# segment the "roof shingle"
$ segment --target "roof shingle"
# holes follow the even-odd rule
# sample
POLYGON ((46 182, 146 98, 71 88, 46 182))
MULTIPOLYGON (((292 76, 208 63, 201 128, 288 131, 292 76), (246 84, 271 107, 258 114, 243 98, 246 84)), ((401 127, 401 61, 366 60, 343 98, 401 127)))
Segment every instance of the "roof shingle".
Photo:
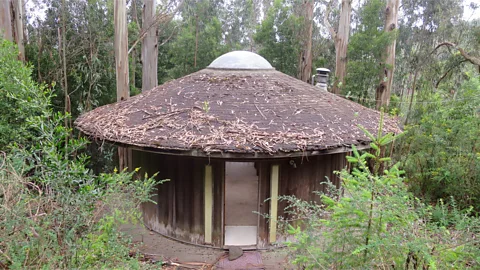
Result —
MULTIPOLYGON (((324 150, 370 141, 357 126, 359 125, 376 134, 381 113, 330 93, 322 91, 318 88, 274 70, 221 70, 208 68, 178 79, 170 81, 151 90, 123 101, 100 107, 84 114, 75 121, 77 128, 86 134, 99 139, 131 145, 167 150, 190 150, 197 149, 206 152, 255 153, 270 153, 324 150)), ((384 132, 401 132, 395 120, 386 117, 384 121, 384 132)))

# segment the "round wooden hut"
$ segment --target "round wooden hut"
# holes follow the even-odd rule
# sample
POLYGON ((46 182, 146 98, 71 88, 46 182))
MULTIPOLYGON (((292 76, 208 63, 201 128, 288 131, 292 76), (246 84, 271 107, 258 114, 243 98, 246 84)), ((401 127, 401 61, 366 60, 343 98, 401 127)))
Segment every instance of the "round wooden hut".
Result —
MULTIPOLYGON (((192 243, 216 247, 237 246, 260 248, 267 247, 281 240, 282 235, 277 230, 276 221, 284 212, 285 205, 276 199, 281 195, 293 195, 306 200, 319 200, 313 191, 325 191, 327 181, 339 186, 339 180, 333 172, 346 166, 346 155, 354 144, 359 148, 367 148, 369 140, 357 126, 361 125, 373 133, 378 129, 380 113, 325 91, 277 71, 262 57, 251 52, 237 51, 220 56, 207 68, 164 84, 123 101, 100 107, 81 116, 75 122, 77 129, 95 139, 108 141, 132 149, 132 166, 150 174, 158 172, 158 178, 171 180, 159 186, 153 199, 157 204, 149 203, 143 205, 144 221, 148 228, 161 234, 192 243), (253 212, 269 214, 269 220, 253 212)), ((399 132, 398 127, 394 120, 385 119, 384 132, 399 132)))

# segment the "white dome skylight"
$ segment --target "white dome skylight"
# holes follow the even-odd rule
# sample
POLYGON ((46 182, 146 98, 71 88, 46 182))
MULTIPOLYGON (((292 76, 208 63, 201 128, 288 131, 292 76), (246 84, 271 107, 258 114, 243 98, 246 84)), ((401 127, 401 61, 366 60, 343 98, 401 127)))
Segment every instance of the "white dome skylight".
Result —
POLYGON ((258 54, 247 51, 232 51, 221 56, 214 60, 208 67, 214 69, 227 69, 250 70, 255 70, 274 69, 268 61, 258 54))

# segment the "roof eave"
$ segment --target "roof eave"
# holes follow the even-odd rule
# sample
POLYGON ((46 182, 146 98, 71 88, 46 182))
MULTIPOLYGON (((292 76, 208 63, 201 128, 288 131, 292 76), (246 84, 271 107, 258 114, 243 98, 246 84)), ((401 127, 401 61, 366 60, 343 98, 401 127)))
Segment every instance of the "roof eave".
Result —
MULTIPOLYGON (((207 152, 200 149, 191 149, 187 150, 183 149, 178 149, 160 148, 145 146, 135 145, 118 142, 107 140, 101 140, 118 146, 127 147, 131 149, 159 154, 168 155, 202 158, 224 159, 237 160, 264 160, 281 159, 312 156, 325 155, 344 153, 352 151, 352 145, 347 145, 335 146, 320 150, 290 151, 289 152, 283 151, 278 151, 273 153, 261 152, 239 152, 215 150, 207 152)), ((370 147, 369 142, 360 142, 354 146, 359 150, 369 149, 370 147)))

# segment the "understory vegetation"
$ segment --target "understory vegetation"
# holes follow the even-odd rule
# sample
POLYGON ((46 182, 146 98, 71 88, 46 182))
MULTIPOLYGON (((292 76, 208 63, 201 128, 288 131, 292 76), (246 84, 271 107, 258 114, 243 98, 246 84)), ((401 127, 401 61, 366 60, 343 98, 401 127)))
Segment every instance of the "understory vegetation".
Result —
POLYGON ((86 139, 72 137, 72 131, 64 127, 64 122, 69 120, 71 116, 52 111, 50 102, 51 92, 44 86, 38 86, 31 78, 31 68, 25 66, 16 59, 17 51, 12 43, 2 40, 0 48, 0 73, 1 103, 16 108, 0 115, 4 151, 0 152, 0 268, 15 269, 47 269, 140 268, 140 263, 129 237, 119 231, 119 224, 137 222, 140 218, 138 208, 139 204, 149 200, 150 193, 158 182, 154 178, 134 176, 135 172, 117 172, 95 175, 87 168, 88 156, 84 154, 86 139))
POLYGON ((302 226, 295 227, 288 225, 287 231, 294 236, 294 241, 288 243, 294 263, 309 269, 473 269, 480 267, 480 253, 478 236, 480 232, 480 219, 473 215, 472 208, 459 208, 453 198, 445 202, 441 200, 434 206, 426 204, 409 192, 404 173, 400 168, 398 163, 391 165, 391 158, 382 156, 383 149, 395 139, 395 135, 379 133, 375 136, 364 130, 372 140, 371 146, 374 151, 362 153, 353 148, 353 155, 346 158, 353 168, 339 172, 343 184, 341 188, 329 194, 319 194, 322 204, 302 201, 293 197, 282 198, 290 203, 288 210, 293 219, 303 220, 302 226))

